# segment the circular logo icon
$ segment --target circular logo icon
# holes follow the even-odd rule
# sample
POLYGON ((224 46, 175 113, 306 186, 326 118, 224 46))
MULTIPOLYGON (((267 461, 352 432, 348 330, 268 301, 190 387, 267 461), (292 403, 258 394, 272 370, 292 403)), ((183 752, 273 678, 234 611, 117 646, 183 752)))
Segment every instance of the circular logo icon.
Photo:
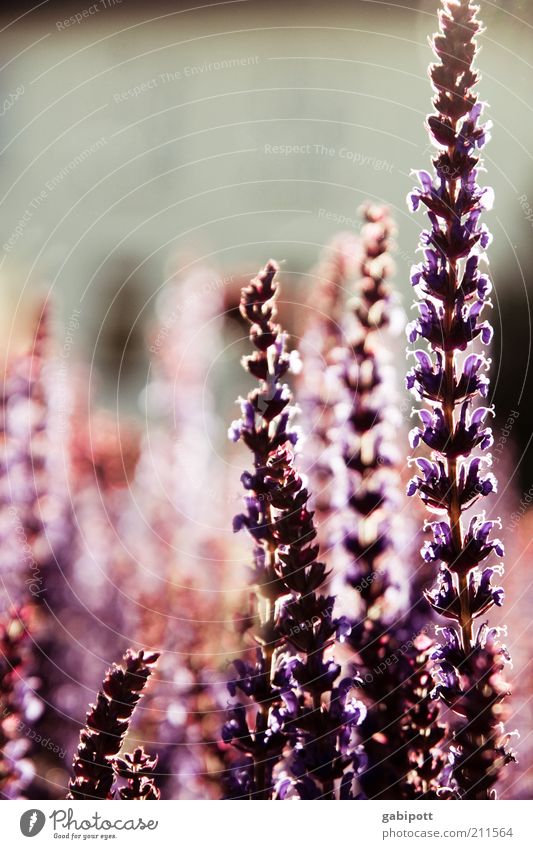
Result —
POLYGON ((23 813, 20 819, 20 829, 23 835, 27 837, 32 837, 40 833, 44 826, 46 821, 45 813, 38 809, 30 809, 23 813))

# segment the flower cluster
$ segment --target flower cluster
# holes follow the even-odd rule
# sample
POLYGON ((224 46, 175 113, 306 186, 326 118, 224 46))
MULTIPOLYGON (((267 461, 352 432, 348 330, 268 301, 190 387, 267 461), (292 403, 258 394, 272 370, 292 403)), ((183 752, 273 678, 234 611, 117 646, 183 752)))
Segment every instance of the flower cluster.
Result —
POLYGON ((461 719, 455 734, 452 776, 453 794, 462 799, 489 798, 502 766, 513 758, 500 722, 505 714, 501 703, 507 691, 500 674, 508 655, 498 643, 495 631, 488 632, 483 624, 476 632, 474 621, 503 600, 503 590, 492 582, 502 567, 486 565, 491 555, 503 556, 502 543, 492 535, 497 522, 486 520, 482 510, 471 517, 466 527, 462 516, 496 488, 495 477, 483 470, 490 462, 491 429, 485 424, 491 409, 473 404, 488 395, 487 360, 478 348, 473 352, 473 342, 490 343, 492 329, 484 317, 491 287, 486 271, 485 250, 491 240, 480 214, 492 204, 492 190, 478 186, 479 152, 488 138, 488 124, 482 124, 483 107, 474 89, 479 77, 473 65, 477 50, 476 39, 481 30, 476 7, 467 0, 448 0, 440 14, 440 31, 432 42, 438 62, 430 67, 435 113, 428 118, 429 135, 436 150, 433 176, 424 171, 419 174, 421 186, 410 195, 411 209, 426 206, 431 227, 422 233, 423 262, 413 269, 412 282, 420 298, 417 317, 408 328, 409 341, 425 340, 430 350, 415 350, 415 365, 406 378, 408 387, 425 406, 419 412, 421 424, 411 432, 412 447, 424 444, 431 450, 431 459, 417 458, 419 472, 410 483, 409 494, 418 492, 429 510, 440 518, 429 526, 433 537, 423 548, 424 559, 439 569, 438 587, 426 596, 436 612, 455 623, 443 630, 444 642, 434 655, 439 665, 436 693, 461 719))
MULTIPOLYGON (((336 370, 344 391, 344 401, 338 405, 339 424, 333 436, 344 461, 344 501, 347 512, 343 540, 346 557, 345 581, 354 593, 348 602, 352 621, 351 633, 348 639, 361 678, 368 711, 359 731, 367 759, 358 781, 367 798, 406 798, 429 795, 430 780, 423 780, 417 769, 422 766, 419 749, 436 714, 424 717, 421 705, 428 707, 430 677, 426 673, 427 647, 424 653, 415 639, 423 621, 415 601, 409 612, 401 591, 408 578, 400 567, 393 516, 400 503, 398 474, 393 446, 395 418, 393 373, 388 364, 385 338, 399 313, 391 286, 393 224, 387 209, 369 205, 363 209, 360 276, 351 305, 351 323, 346 330, 346 342, 338 352, 336 370)), ((434 749, 444 733, 440 726, 435 726, 434 749)))
MULTIPOLYGON (((346 488, 345 503, 358 520, 348 525, 342 541, 349 558, 345 581, 359 594, 365 612, 373 609, 376 621, 386 618, 387 591, 394 581, 385 555, 393 551, 391 524, 397 493, 396 456, 393 439, 394 427, 397 422, 394 407, 394 387, 386 363, 386 349, 382 342, 382 335, 390 324, 394 298, 390 283, 393 267, 390 251, 393 225, 387 210, 369 205, 363 212, 365 222, 361 234, 361 276, 353 303, 353 321, 346 334, 346 343, 339 351, 336 370, 344 390, 342 402, 337 406, 338 425, 334 435, 346 469, 346 488)), ((351 631, 350 643, 359 647, 366 627, 364 615, 362 622, 351 631)))
POLYGON ((62 739, 57 741, 57 692, 65 683, 66 678, 79 667, 79 655, 73 669, 67 670, 65 644, 61 637, 69 616, 83 607, 70 591, 69 582, 72 553, 73 524, 63 452, 66 432, 62 429, 64 414, 59 396, 63 387, 54 356, 51 309, 45 303, 40 308, 31 336, 31 343, 6 363, 0 403, 0 436, 3 452, 0 467, 0 576, 3 592, 0 598, 0 610, 9 611, 11 605, 22 606, 28 612, 32 611, 32 646, 33 664, 39 673, 40 707, 24 725, 27 738, 49 741, 49 746, 34 747, 35 780, 28 794, 47 796, 51 782, 40 782, 40 776, 50 768, 61 769, 61 761, 58 755, 69 742, 68 710, 62 724, 62 739))
MULTIPOLYGON (((424 799, 436 799, 443 795, 443 789, 447 787, 449 774, 449 760, 445 751, 448 728, 440 721, 440 706, 434 698, 434 688, 431 674, 432 658, 435 648, 435 642, 422 632, 413 641, 406 653, 403 680, 399 685, 399 701, 402 707, 398 725, 398 745, 396 755, 405 747, 408 761, 408 772, 403 774, 398 788, 403 798, 424 799)), ((401 756, 400 774, 405 767, 405 758, 401 756)))
POLYGON ((25 731, 42 710, 34 691, 36 680, 29 677, 31 658, 29 632, 29 624, 31 620, 31 610, 24 608, 14 609, 4 616, 0 622, 0 793, 3 798, 20 798, 33 779, 34 770, 30 756, 31 743, 25 731))
POLYGON ((337 536, 336 485, 336 455, 330 437, 335 418, 335 409, 340 399, 338 381, 332 369, 336 352, 344 344, 344 319, 346 295, 355 272, 358 253, 358 240, 354 234, 348 232, 339 234, 328 243, 312 276, 315 281, 307 305, 309 315, 299 350, 304 366, 299 388, 305 433, 303 456, 310 480, 318 537, 322 549, 332 556, 337 536))
POLYGON ((146 754, 142 747, 137 747, 132 754, 125 753, 123 757, 115 759, 114 768, 116 775, 120 778, 126 780, 126 785, 119 789, 119 798, 125 800, 140 800, 147 801, 160 799, 160 792, 155 782, 155 771, 158 761, 157 757, 153 758, 146 754))
MULTIPOLYGON (((116 775, 128 778, 127 793, 139 792, 138 798, 158 798, 152 777, 155 762, 138 749, 132 758, 115 759, 121 748, 133 714, 159 655, 155 653, 145 654, 142 650, 137 653, 129 651, 125 654, 121 665, 114 665, 107 673, 95 704, 91 706, 87 714, 86 725, 80 735, 80 741, 73 765, 74 778, 70 780, 68 799, 114 799, 114 782, 116 775)), ((135 798, 126 795, 120 798, 135 798)))
POLYGON ((42 507, 50 496, 47 468, 50 462, 48 435, 48 402, 44 374, 47 360, 46 353, 48 334, 48 310, 43 310, 35 331, 32 348, 13 359, 6 367, 0 402, 1 414, 0 432, 3 450, 0 471, 0 524, 1 546, 0 569, 4 591, 2 601, 7 609, 14 604, 25 603, 30 595, 37 601, 45 591, 45 576, 51 560, 42 507))
POLYGON ((326 576, 326 565, 317 560, 316 530, 308 504, 309 494, 295 468, 293 450, 298 438, 292 422, 292 394, 283 379, 296 362, 286 350, 286 337, 276 322, 277 266, 272 260, 242 292, 241 312, 250 324, 250 340, 256 350, 242 362, 259 384, 241 402, 242 417, 230 427, 230 438, 242 441, 253 454, 253 472, 245 472, 241 479, 246 492, 246 512, 235 517, 234 530, 246 528, 254 543, 253 579, 258 605, 258 620, 252 632, 259 649, 254 663, 236 661, 237 679, 229 683, 230 694, 242 696, 233 706, 223 730, 223 739, 236 747, 247 757, 232 770, 232 795, 243 798, 333 798, 337 779, 345 786, 347 768, 358 768, 358 755, 353 745, 353 728, 363 719, 364 709, 351 695, 354 681, 346 678, 336 684, 341 669, 330 654, 336 635, 341 638, 349 631, 346 621, 333 619, 334 598, 319 593, 326 576), (256 708, 252 714, 246 707, 251 704, 256 708))

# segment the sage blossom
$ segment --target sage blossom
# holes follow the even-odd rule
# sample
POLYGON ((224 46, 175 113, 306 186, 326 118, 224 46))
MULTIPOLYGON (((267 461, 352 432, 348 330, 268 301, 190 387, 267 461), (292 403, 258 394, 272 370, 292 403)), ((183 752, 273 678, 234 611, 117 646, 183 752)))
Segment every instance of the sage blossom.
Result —
MULTIPOLYGON (((135 652, 128 650, 120 665, 114 664, 105 677, 95 703, 91 705, 87 714, 86 723, 80 734, 80 741, 73 765, 74 777, 70 780, 68 799, 113 799, 115 790, 114 783, 116 775, 124 776, 130 780, 130 790, 136 789, 140 794, 144 787, 152 798, 156 797, 151 778, 144 782, 132 774, 143 769, 151 775, 156 763, 146 758, 138 750, 133 760, 128 759, 116 760, 129 727, 132 716, 153 671, 153 667, 159 657, 158 653, 135 652)), ((126 794, 120 798, 129 798, 126 794)))
POLYGON ((255 661, 236 660, 237 677, 229 683, 229 694, 239 699, 231 705, 222 738, 244 755, 241 762, 231 770, 231 797, 236 798, 284 799, 295 798, 333 798, 341 789, 345 775, 358 768, 358 757, 352 733, 364 716, 364 708, 352 695, 354 680, 347 678, 337 681, 342 670, 331 654, 336 638, 342 640, 350 629, 346 620, 333 618, 334 599, 319 590, 327 577, 327 566, 317 559, 319 554, 313 515, 308 506, 309 494, 295 466, 294 451, 299 439, 293 421, 292 392, 283 379, 298 366, 298 360, 287 351, 287 337, 276 321, 277 265, 271 260, 242 292, 241 311, 249 323, 253 353, 243 359, 244 368, 259 382, 240 403, 241 416, 230 428, 230 438, 244 443, 253 455, 253 471, 245 471, 241 477, 245 493, 245 511, 234 519, 234 531, 245 528, 253 541, 253 581, 257 602, 257 617, 252 629, 257 648, 255 661))
POLYGON ((480 185, 481 152, 489 137, 490 122, 483 122, 484 106, 475 89, 479 76, 474 64, 481 27, 477 6, 467 0, 447 0, 440 13, 440 32, 432 39, 436 60, 429 72, 434 91, 434 112, 426 122, 434 149, 433 172, 419 171, 420 186, 408 196, 412 211, 425 206, 430 224, 420 237, 424 260, 412 270, 412 282, 418 297, 418 316, 407 328, 410 344, 423 340, 427 348, 413 351, 414 366, 407 376, 407 386, 423 406, 418 412, 420 424, 411 431, 411 447, 427 446, 431 456, 417 458, 418 472, 410 483, 409 494, 418 493, 435 520, 428 524, 431 537, 422 550, 423 558, 437 569, 437 586, 426 595, 434 610, 450 622, 442 631, 442 644, 433 655, 438 665, 435 695, 459 717, 452 748, 451 792, 457 799, 493 799, 496 783, 503 767, 514 759, 502 722, 509 690, 502 673, 510 657, 498 638, 502 630, 476 622, 489 611, 503 604, 503 589, 496 583, 503 571, 501 564, 488 565, 505 553, 495 533, 500 521, 487 519, 480 502, 496 489, 496 479, 490 471, 492 434, 488 421, 493 411, 486 403, 489 389, 488 362, 482 348, 490 343, 493 331, 487 317, 491 287, 486 252, 492 238, 481 216, 493 204, 493 191, 480 185))
POLYGON ((442 761, 438 748, 445 731, 437 722, 436 708, 430 704, 431 678, 427 672, 428 646, 432 643, 421 629, 426 622, 416 603, 409 606, 412 596, 406 587, 412 576, 402 567, 395 514, 401 504, 399 485, 398 457, 393 442, 398 420, 395 404, 395 374, 391 367, 389 348, 393 330, 400 318, 397 297, 392 286, 394 225, 388 210, 369 203, 362 209, 363 223, 360 240, 360 275, 349 302, 350 310, 345 321, 345 339, 333 367, 344 392, 338 407, 338 422, 332 436, 344 463, 344 476, 338 476, 338 489, 344 491, 345 529, 342 538, 345 554, 344 579, 349 590, 344 607, 350 611, 351 631, 348 640, 368 711, 358 733, 365 752, 365 763, 358 777, 359 790, 368 798, 431 798, 442 761))

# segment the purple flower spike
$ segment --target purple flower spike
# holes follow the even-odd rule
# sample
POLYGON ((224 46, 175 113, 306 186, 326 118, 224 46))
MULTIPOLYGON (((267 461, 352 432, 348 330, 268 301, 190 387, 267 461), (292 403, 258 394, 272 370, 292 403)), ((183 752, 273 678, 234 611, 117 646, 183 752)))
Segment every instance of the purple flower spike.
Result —
MULTIPOLYGON (((334 446, 344 463, 337 466, 338 502, 346 508, 342 538, 345 555, 343 570, 347 588, 346 603, 352 620, 346 634, 367 711, 360 728, 361 754, 358 764, 357 791, 353 786, 355 775, 346 775, 341 787, 341 798, 354 798, 354 792, 371 799, 436 798, 442 764, 439 748, 445 730, 437 721, 438 707, 430 695, 434 685, 426 668, 431 644, 416 644, 412 632, 426 624, 426 616, 419 622, 422 605, 417 598, 409 613, 398 600, 401 568, 395 542, 394 514, 400 501, 398 472, 393 448, 397 435, 394 407, 395 390, 385 341, 398 313, 391 281, 394 268, 391 255, 395 227, 387 210, 369 204, 363 208, 359 278, 355 285, 343 341, 337 352, 337 361, 331 368, 341 386, 342 396, 337 408, 337 427, 332 429, 334 446)), ((427 373, 427 385, 419 390, 438 393, 439 376, 427 373)), ((419 366, 432 372, 430 356, 419 350, 416 355, 419 366)), ((429 174, 419 175, 423 188, 429 189, 429 174)), ((426 460, 425 476, 438 475, 426 460)))
POLYGON ((322 547, 332 550, 334 540, 338 537, 338 522, 335 507, 335 470, 331 447, 330 432, 335 423, 335 408, 339 401, 338 381, 335 373, 337 352, 342 345, 344 332, 342 320, 348 286, 354 273, 358 252, 358 240, 352 233, 340 233, 326 247, 312 276, 315 281, 307 305, 309 316, 300 347, 303 367, 299 387, 299 396, 306 430, 303 457, 313 494, 313 505, 319 541, 322 547))
POLYGON ((489 395, 488 362, 480 350, 472 351, 472 343, 489 345, 493 331, 488 321, 481 319, 492 287, 486 273, 480 272, 491 237, 480 216, 493 205, 494 196, 491 188, 478 186, 479 152, 488 139, 487 125, 481 123, 483 109, 474 89, 479 77, 473 65, 477 50, 476 38, 481 30, 477 8, 468 0, 444 0, 440 16, 440 30, 432 42, 438 62, 430 67, 435 113, 428 118, 429 136, 436 150, 433 174, 419 172, 420 185, 408 198, 411 209, 426 208, 431 227, 420 236, 425 261, 413 269, 411 279, 418 297, 418 317, 408 326, 409 341, 426 340, 427 350, 414 350, 415 364, 407 376, 407 387, 424 407, 418 411, 421 423, 410 432, 411 446, 430 448, 431 459, 417 458, 418 474, 409 482, 408 495, 417 492, 430 511, 444 514, 443 520, 430 525, 432 537, 421 550, 425 561, 439 565, 439 585, 425 596, 439 614, 454 621, 457 627, 443 629, 443 645, 432 655, 438 666, 435 695, 463 719, 456 728, 450 782, 445 795, 463 799, 492 799, 501 768, 514 759, 501 725, 504 712, 502 703, 508 691, 500 675, 509 656, 483 625, 475 632, 473 620, 503 603, 503 588, 492 585, 492 579, 504 569, 485 563, 491 555, 503 556, 503 543, 491 536, 496 523, 475 515, 465 529, 462 514, 497 488, 493 474, 481 475, 481 463, 490 464, 491 429, 485 424, 490 408, 474 405, 489 395))
POLYGON ((250 324, 250 340, 256 350, 242 360, 245 368, 259 383, 241 403, 242 418, 230 428, 230 437, 243 442, 253 455, 253 469, 241 475, 246 511, 234 517, 233 530, 246 529, 253 540, 254 560, 252 571, 256 604, 253 638, 258 647, 254 663, 241 658, 234 663, 236 676, 227 686, 233 699, 221 739, 240 753, 242 760, 228 771, 227 797, 249 799, 335 798, 336 782, 340 784, 348 770, 354 770, 357 758, 353 727, 363 721, 364 709, 360 702, 346 703, 346 710, 340 715, 336 683, 342 669, 330 654, 338 636, 339 643, 350 633, 350 623, 333 617, 334 598, 320 592, 328 576, 326 565, 318 560, 319 549, 313 515, 308 505, 309 495, 295 466, 292 448, 298 438, 292 424, 294 411, 291 392, 282 380, 298 362, 287 350, 287 337, 276 322, 277 266, 272 260, 242 292, 241 312, 250 324))

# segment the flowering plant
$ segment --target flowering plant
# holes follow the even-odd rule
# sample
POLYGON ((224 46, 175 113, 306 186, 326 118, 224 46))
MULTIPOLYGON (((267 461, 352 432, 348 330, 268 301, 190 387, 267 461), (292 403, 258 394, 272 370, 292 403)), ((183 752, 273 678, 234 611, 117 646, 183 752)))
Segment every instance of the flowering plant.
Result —
POLYGON ((442 630, 444 641, 434 656, 438 663, 437 695, 462 719, 454 733, 452 788, 454 795, 464 799, 489 797, 502 767, 514 758, 502 726, 502 703, 508 691, 501 674, 510 657, 498 641, 498 629, 474 623, 490 609, 503 603, 503 589, 493 582, 502 574, 502 566, 486 564, 493 554, 503 556, 503 544, 492 534, 499 521, 487 520, 482 510, 471 516, 465 526, 464 515, 496 489, 496 477, 485 469, 490 463, 491 430, 486 421, 492 409, 475 403, 488 397, 487 360, 474 340, 489 344, 493 331, 485 316, 492 286, 485 268, 490 235, 480 216, 492 205, 493 190, 478 185, 480 166, 479 152, 488 140, 489 125, 482 123, 483 106, 474 90, 479 77, 473 65, 477 50, 476 39, 482 29, 472 2, 449 0, 440 15, 440 30, 433 42, 438 62, 430 67, 435 111, 428 119, 429 136, 436 150, 433 175, 423 170, 419 175, 421 187, 409 195, 412 210, 426 206, 430 227, 422 233, 423 262, 413 269, 412 282, 419 296, 417 317, 407 329, 410 343, 423 339, 430 350, 414 350, 415 365, 406 378, 408 387, 424 406, 418 413, 422 424, 411 431, 412 448, 424 444, 431 450, 431 459, 417 458, 418 472, 410 483, 409 494, 418 492, 427 509, 439 518, 428 526, 433 536, 423 547, 424 560, 438 566, 438 587, 426 595, 435 611, 453 623, 442 630))
POLYGON ((336 684, 341 668, 330 655, 336 637, 342 639, 349 630, 346 620, 336 620, 333 615, 334 599, 319 592, 327 574, 325 564, 317 560, 316 531, 308 504, 308 493, 295 467, 293 451, 299 439, 293 424, 292 394, 282 378, 299 362, 286 351, 286 336, 276 322, 277 266, 272 260, 242 293, 241 311, 250 325, 250 339, 256 351, 242 361, 247 370, 260 384, 240 401, 242 417, 229 428, 232 440, 241 440, 253 454, 254 472, 246 472, 240 477, 246 492, 246 513, 236 516, 234 530, 246 528, 254 544, 253 578, 257 599, 258 620, 252 634, 260 647, 254 665, 239 660, 235 665, 240 677, 230 683, 230 694, 240 693, 255 703, 255 714, 251 724, 244 700, 234 704, 222 734, 253 762, 253 769, 233 771, 234 793, 261 798, 284 798, 294 795, 304 798, 333 798, 335 780, 346 781, 345 770, 356 763, 357 755, 352 743, 352 730, 364 716, 363 706, 349 695, 354 682, 347 678, 336 684))

